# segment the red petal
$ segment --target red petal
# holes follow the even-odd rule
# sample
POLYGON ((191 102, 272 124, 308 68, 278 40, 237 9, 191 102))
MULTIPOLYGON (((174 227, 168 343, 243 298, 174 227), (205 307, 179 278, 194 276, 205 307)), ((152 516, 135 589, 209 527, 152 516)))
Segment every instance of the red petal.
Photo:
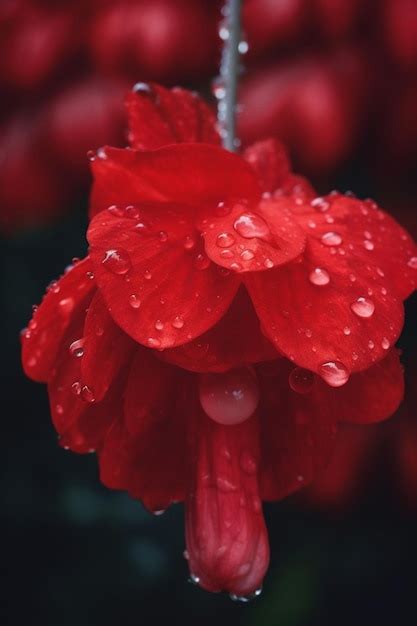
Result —
POLYGON ((88 257, 77 264, 57 281, 52 282, 41 304, 34 314, 27 328, 22 334, 22 362, 26 375, 39 382, 46 382, 51 375, 62 339, 70 324, 79 316, 83 317, 87 306, 96 287, 91 271, 91 264, 88 257))
POLYGON ((305 244, 305 236, 302 230, 294 220, 289 207, 293 200, 281 198, 277 200, 267 199, 255 204, 250 204, 244 201, 231 202, 223 207, 224 216, 210 217, 210 221, 203 233, 205 242, 205 248, 208 255, 215 263, 238 273, 243 272, 258 272, 267 270, 289 262, 298 256, 303 252, 305 244))
POLYGON ((404 396, 404 379, 403 368, 400 362, 398 350, 392 349, 384 359, 367 370, 353 375, 345 386, 333 391, 336 393, 339 420, 354 423, 367 424, 381 421, 389 417, 397 410, 404 396))
POLYGON ((194 93, 180 88, 169 90, 159 85, 152 83, 138 83, 128 96, 126 102, 129 118, 129 140, 132 147, 138 150, 153 150, 172 143, 195 142, 219 144, 219 136, 215 129, 215 116, 205 102, 194 93))
POLYGON ((261 332, 259 321, 245 289, 241 288, 224 317, 211 329, 191 342, 177 348, 165 350, 161 355, 162 359, 194 372, 223 372, 236 367, 274 359, 278 357, 277 351, 261 332))
POLYGON ((97 292, 93 299, 88 311, 84 326, 81 365, 81 376, 83 383, 91 389, 96 401, 101 400, 104 396, 122 368, 128 366, 132 353, 136 346, 129 336, 122 332, 112 319, 109 314, 101 293, 97 292))
POLYGON ((124 420, 119 420, 108 433, 100 458, 101 479, 108 487, 128 490, 131 496, 142 500, 148 509, 156 511, 164 509, 172 502, 182 500, 184 496, 188 472, 186 448, 186 429, 187 411, 177 411, 177 398, 181 395, 180 387, 183 376, 180 371, 158 362, 149 351, 139 348, 131 366, 125 394, 124 420))
POLYGON ((290 164, 287 152, 282 143, 275 139, 267 139, 253 144, 246 149, 243 154, 244 159, 250 164, 256 173, 259 182, 263 192, 272 192, 282 186, 290 174, 290 164))
POLYGON ((128 211, 119 216, 119 212, 106 211, 93 218, 88 235, 91 246, 91 256, 99 285, 111 315, 119 326, 139 343, 155 348, 164 348, 183 344, 200 335, 211 327, 222 317, 229 306, 238 288, 238 279, 232 274, 228 275, 210 262, 201 249, 201 242, 196 240, 192 222, 185 219, 178 207, 166 204, 158 205, 142 205, 135 219, 131 219, 128 211), (190 244, 196 246, 190 250, 190 244))
POLYGON ((238 596, 247 596, 259 589, 268 566, 269 556, 268 538, 258 491, 257 464, 259 460, 258 435, 259 425, 256 416, 237 426, 220 426, 203 414, 194 416, 194 451, 196 456, 192 490, 186 501, 186 538, 190 569, 193 579, 209 591, 227 591, 238 596))
POLYGON ((70 346, 82 336, 84 320, 80 318, 78 322, 74 323, 62 342, 59 358, 56 364, 55 373, 49 383, 48 389, 53 423, 60 436, 60 445, 76 452, 82 453, 94 451, 101 446, 105 435, 112 422, 121 410, 120 403, 122 387, 123 370, 120 374, 119 379, 102 402, 96 402, 93 392, 82 379, 81 370, 81 357, 70 350, 70 346))
POLYGON ((311 377, 311 386, 308 392, 297 393, 289 386, 289 376, 294 367, 287 361, 281 359, 273 364, 256 367, 261 387, 261 404, 259 409, 261 428, 261 462, 260 479, 262 499, 271 500, 281 499, 312 481, 320 470, 328 463, 333 447, 336 430, 337 406, 332 400, 334 390, 329 388, 321 379, 307 372, 311 377))
POLYGON ((241 197, 250 198, 259 196, 260 188, 250 167, 238 156, 219 147, 202 144, 179 144, 164 147, 154 152, 141 152, 125 149, 107 148, 99 150, 92 162, 94 181, 91 200, 91 217, 112 205, 125 205, 151 201, 167 201, 178 202, 186 205, 207 206, 214 206, 230 197, 241 197))
POLYGON ((335 194, 325 198, 318 198, 310 205, 298 204, 293 211, 293 216, 309 235, 303 262, 261 274, 244 276, 246 283, 256 309, 270 338, 278 349, 302 366, 318 372, 322 363, 339 361, 350 371, 362 371, 383 357, 399 336, 403 323, 403 309, 401 300, 411 288, 413 268, 413 245, 406 232, 388 216, 376 209, 372 203, 364 203, 335 194))

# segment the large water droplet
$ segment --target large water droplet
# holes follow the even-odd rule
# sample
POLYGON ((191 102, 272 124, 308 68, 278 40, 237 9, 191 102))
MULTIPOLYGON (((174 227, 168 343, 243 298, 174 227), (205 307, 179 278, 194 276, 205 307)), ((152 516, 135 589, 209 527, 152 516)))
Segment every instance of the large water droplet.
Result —
POLYGON ((72 342, 69 348, 69 353, 70 351, 71 356, 78 358, 82 357, 84 354, 84 346, 85 340, 86 339, 82 338, 73 342, 72 342))
POLYGON ((238 234, 245 238, 251 238, 255 237, 260 238, 265 238, 271 235, 269 227, 263 218, 257 214, 248 212, 240 215, 236 220, 234 224, 234 228, 238 234))
POLYGON ((327 271, 321 268, 314 268, 316 269, 312 270, 309 276, 309 279, 311 283, 317 286, 323 286, 329 284, 330 280, 330 277, 327 271))
POLYGON ((106 269, 110 272, 115 274, 122 275, 126 274, 132 267, 131 262, 129 255, 126 251, 118 249, 114 249, 110 250, 107 250, 103 259, 102 263, 106 269))
POLYGON ((327 232, 323 234, 321 238, 321 242, 325 245, 330 247, 337 246, 341 245, 343 240, 342 239, 341 235, 335 232, 331 231, 332 232, 327 232))
POLYGON ((232 425, 241 423, 248 419, 256 410, 259 400, 259 388, 257 379, 253 370, 248 367, 242 367, 220 374, 204 374, 200 376, 200 402, 207 415, 216 422, 225 425, 232 425))
POLYGON ((348 382, 350 374, 346 366, 342 362, 338 361, 328 361, 320 365, 318 369, 320 375, 326 383, 330 386, 334 387, 338 387, 342 386, 348 382))
POLYGON ((351 304, 351 308, 354 313, 359 317, 364 318, 370 318, 373 314, 375 310, 375 306, 372 300, 368 299, 364 297, 359 297, 356 301, 351 304))
POLYGON ((289 376, 289 384, 292 390, 298 393, 303 394, 310 392, 313 387, 315 379, 314 374, 310 371, 303 368, 297 367, 292 370, 289 376))
POLYGON ((218 234, 218 236, 216 242, 217 246, 223 248, 227 248, 231 246, 235 243, 235 237, 229 233, 225 232, 218 234))

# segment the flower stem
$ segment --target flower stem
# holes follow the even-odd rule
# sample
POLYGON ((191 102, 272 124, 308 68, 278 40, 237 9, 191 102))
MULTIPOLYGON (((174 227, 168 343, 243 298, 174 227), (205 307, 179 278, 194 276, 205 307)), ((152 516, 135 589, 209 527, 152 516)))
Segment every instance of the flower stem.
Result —
POLYGON ((239 144, 236 135, 236 117, 237 91, 239 67, 241 28, 241 0, 226 0, 222 10, 224 18, 220 26, 219 34, 224 43, 223 46, 220 70, 220 86, 215 91, 218 102, 218 119, 223 147, 231 152, 235 151, 239 144))

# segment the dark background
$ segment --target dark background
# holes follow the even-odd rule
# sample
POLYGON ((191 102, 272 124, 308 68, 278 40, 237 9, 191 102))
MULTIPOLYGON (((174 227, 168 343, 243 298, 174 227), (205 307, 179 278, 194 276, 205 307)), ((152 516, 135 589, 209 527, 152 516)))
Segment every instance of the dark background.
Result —
MULTIPOLYGON (((80 456, 60 449, 50 420, 46 389, 24 378, 20 365, 19 333, 30 317, 32 304, 39 302, 47 284, 63 272, 73 257, 82 257, 86 251, 85 239, 87 198, 84 183, 80 183, 64 214, 24 228, 6 229, 0 240, 1 292, 0 391, 3 432, 0 537, 3 541, 1 557, 4 571, 0 626, 105 626, 174 623, 209 625, 237 623, 246 626, 350 626, 354 624, 370 624, 407 626, 417 624, 416 575, 417 547, 417 475, 414 502, 395 471, 391 442, 404 416, 398 414, 385 434, 383 448, 356 477, 356 496, 336 506, 317 507, 298 498, 264 506, 270 536, 272 560, 261 597, 249 605, 234 604, 225 594, 208 594, 189 583, 184 551, 183 507, 175 506, 159 517, 153 516, 123 493, 109 491, 99 484, 95 455, 80 456)), ((365 131, 342 163, 313 175, 319 189, 353 190, 362 197, 372 196, 387 206, 407 226, 415 223, 416 208, 415 179, 398 174, 387 177, 387 169, 378 170, 370 155, 365 131)), ((416 417, 416 371, 417 331, 417 299, 414 295, 407 304, 407 322, 400 343, 408 373, 407 407, 408 419, 416 417)), ((8 85, 14 112, 4 114, 4 125, 25 99, 8 85)), ((415 173, 416 151, 407 154, 406 169, 415 173)), ((46 94, 49 88, 42 82, 35 93, 46 94)), ((180 74, 165 80, 167 84, 183 80, 180 74)), ((202 86, 186 76, 187 84, 202 86)), ((13 184, 26 185, 24 176, 13 184)), ((414 461, 417 474, 417 447, 414 461)))

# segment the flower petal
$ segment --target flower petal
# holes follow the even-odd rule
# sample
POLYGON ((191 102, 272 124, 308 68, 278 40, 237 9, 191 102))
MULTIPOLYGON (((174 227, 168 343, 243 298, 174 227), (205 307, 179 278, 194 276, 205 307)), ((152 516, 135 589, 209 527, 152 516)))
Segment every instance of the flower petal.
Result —
POLYGON ((272 192, 281 187, 290 175, 290 164, 287 152, 283 144, 275 139, 267 139, 253 144, 246 148, 243 154, 244 159, 248 162, 255 171, 263 192, 272 192))
POLYGON ((334 390, 337 395, 338 417, 340 421, 362 424, 371 424, 388 418, 397 410, 404 397, 404 374, 400 359, 400 352, 394 348, 388 354, 385 358, 368 369, 352 376, 346 385, 334 390))
POLYGON ((154 83, 137 83, 125 100, 129 118, 129 143, 135 150, 153 150, 172 143, 194 142, 219 144, 219 136, 215 129, 215 116, 206 103, 195 93, 179 88, 168 89, 154 83))
POLYGON ((152 201, 168 201, 197 206, 214 206, 230 197, 243 197, 248 198, 259 197, 260 189, 255 176, 249 165, 240 157, 217 146, 205 144, 177 144, 163 147, 155 151, 151 152, 111 148, 101 148, 91 162, 95 182, 92 191, 90 217, 112 205, 126 205, 152 201))
POLYGON ((131 366, 125 394, 124 418, 113 425, 107 436, 100 458, 100 468, 101 478, 105 485, 112 488, 128 490, 131 496, 142 500, 146 507, 153 511, 163 510, 173 502, 183 500, 188 474, 188 458, 186 452, 186 432, 187 412, 177 410, 177 399, 180 395, 181 382, 184 377, 181 371, 161 363, 148 351, 139 347, 131 366))
POLYGON ((89 386, 97 402, 102 399, 122 368, 128 366, 134 349, 136 345, 113 321, 109 314, 105 302, 99 290, 93 298, 86 317, 81 347, 82 354, 81 363, 81 377, 83 384, 89 386))
POLYGON ((166 204, 156 205, 142 205, 135 219, 131 219, 131 212, 124 213, 105 211, 95 217, 91 223, 88 236, 91 247, 91 256, 97 279, 110 313, 117 324, 136 341, 150 347, 162 349, 183 344, 199 336, 215 324, 226 312, 238 288, 238 279, 212 264, 203 252, 201 242, 197 238, 192 221, 183 216, 181 207, 166 204))
POLYGON ((240 288, 229 309, 221 320, 208 331, 194 340, 178 348, 168 349, 161 353, 160 358, 168 362, 194 372, 224 372, 230 369, 244 365, 275 359, 279 356, 276 350, 261 331, 260 324, 247 293, 244 288, 240 288))
POLYGON ((290 377, 295 367, 286 360, 281 359, 273 363, 261 365, 256 368, 261 387, 261 404, 259 410, 261 422, 261 457, 260 480, 262 500, 279 500, 294 492, 312 481, 320 470, 324 468, 328 462, 333 449, 337 420, 337 406, 333 401, 333 391, 318 377, 309 372, 305 372, 305 381, 309 383, 307 387, 301 387, 297 393, 290 385, 290 377))
POLYGON ((82 261, 77 263, 58 280, 51 283, 42 302, 35 312, 27 328, 22 332, 22 362, 26 375, 37 382, 47 382, 51 375, 63 336, 74 319, 80 316, 84 319, 85 311, 96 287, 91 270, 91 264, 88 257, 82 261))
POLYGON ((310 205, 296 205, 292 215, 309 235, 302 263, 294 263, 267 273, 245 275, 245 281, 255 307, 268 335, 280 351, 303 367, 319 372, 324 363, 339 362, 350 372, 361 371, 383 357, 399 336, 403 323, 403 309, 401 299, 410 286, 412 268, 406 265, 411 252, 411 240, 393 220, 369 204, 335 194, 326 198, 318 198, 310 205))
POLYGON ((211 216, 203 231, 206 252, 215 263, 238 273, 243 272, 258 272, 267 270, 289 262, 298 256, 303 252, 306 238, 302 230, 294 220, 290 208, 293 201, 288 198, 280 198, 276 200, 266 199, 256 204, 250 204, 243 200, 227 203, 221 207, 223 214, 218 216, 211 216))
POLYGON ((186 501, 186 541, 192 578, 205 589, 211 591, 227 591, 237 596, 248 596, 260 589, 269 561, 268 539, 258 489, 257 465, 259 461, 258 435, 259 429, 258 419, 254 417, 239 425, 225 426, 217 424, 203 414, 193 416, 194 431, 193 436, 195 460, 192 489, 186 501))

